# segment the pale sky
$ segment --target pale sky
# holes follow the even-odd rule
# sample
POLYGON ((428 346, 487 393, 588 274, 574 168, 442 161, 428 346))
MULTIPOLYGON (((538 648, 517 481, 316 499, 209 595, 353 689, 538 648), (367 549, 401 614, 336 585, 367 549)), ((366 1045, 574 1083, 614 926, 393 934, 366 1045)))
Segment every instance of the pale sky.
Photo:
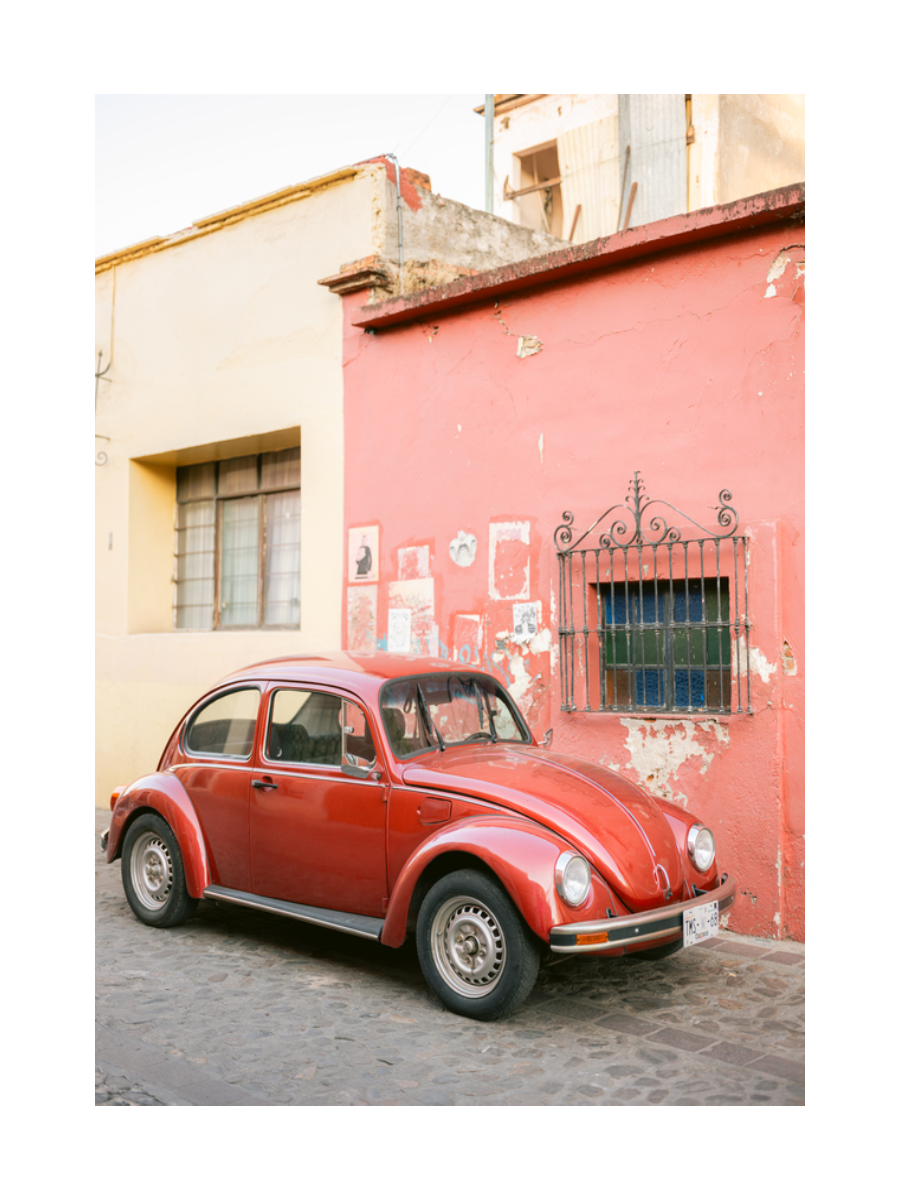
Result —
POLYGON ((472 109, 484 102, 484 95, 98 95, 96 99, 96 158, 95 257, 156 236, 166 236, 190 225, 193 221, 265 194, 364 159, 395 152, 402 166, 412 166, 430 175, 434 191, 475 208, 484 207, 484 123, 472 109))

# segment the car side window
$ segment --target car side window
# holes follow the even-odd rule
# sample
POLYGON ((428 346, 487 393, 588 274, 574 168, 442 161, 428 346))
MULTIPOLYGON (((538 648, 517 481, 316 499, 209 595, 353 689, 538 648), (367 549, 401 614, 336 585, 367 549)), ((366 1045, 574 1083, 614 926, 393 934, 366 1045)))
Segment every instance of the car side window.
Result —
POLYGON ((256 688, 244 688, 215 697, 200 709, 190 720, 185 737, 185 747, 189 753, 202 755, 217 755, 247 759, 251 756, 259 707, 260 691, 256 688))
POLYGON ((367 767, 374 763, 376 755, 373 740, 364 714, 358 705, 331 694, 299 689, 279 689, 273 694, 265 749, 266 759, 288 763, 300 763, 323 766, 339 766, 346 761, 355 766, 367 767))

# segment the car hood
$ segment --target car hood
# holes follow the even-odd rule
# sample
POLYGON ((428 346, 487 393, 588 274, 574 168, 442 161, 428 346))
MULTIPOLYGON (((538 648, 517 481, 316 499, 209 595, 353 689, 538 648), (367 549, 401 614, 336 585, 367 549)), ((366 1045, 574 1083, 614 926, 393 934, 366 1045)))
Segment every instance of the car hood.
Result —
POLYGON ((605 767, 539 748, 478 745, 435 752, 404 767, 403 781, 410 786, 463 793, 500 805, 552 829, 578 848, 633 911, 643 911, 682 897, 683 879, 681 855, 668 821, 648 793, 605 767))

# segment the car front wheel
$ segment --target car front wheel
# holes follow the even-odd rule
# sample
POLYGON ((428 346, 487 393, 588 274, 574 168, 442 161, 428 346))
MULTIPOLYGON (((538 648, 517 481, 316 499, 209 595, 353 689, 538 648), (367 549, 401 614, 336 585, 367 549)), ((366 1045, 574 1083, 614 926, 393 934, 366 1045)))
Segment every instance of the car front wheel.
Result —
POLYGON ((181 854, 173 832, 165 820, 156 814, 143 814, 129 827, 124 842, 122 856, 122 880, 127 899, 135 915, 146 924, 161 927, 169 927, 182 923, 192 915, 199 901, 187 893, 181 854))
POLYGON ((422 905, 417 923, 417 947, 420 964, 427 983, 448 1009, 459 1014, 483 1021, 499 1019, 509 1014, 527 998, 537 977, 540 960, 539 945, 501 886, 481 872, 464 870, 447 875, 431 887, 422 905))

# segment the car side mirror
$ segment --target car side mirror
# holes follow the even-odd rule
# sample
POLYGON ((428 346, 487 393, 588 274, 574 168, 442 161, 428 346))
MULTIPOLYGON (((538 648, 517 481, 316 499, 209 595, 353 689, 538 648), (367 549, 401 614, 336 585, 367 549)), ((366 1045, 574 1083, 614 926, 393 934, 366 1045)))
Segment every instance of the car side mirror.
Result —
POLYGON ((553 735, 553 728, 551 727, 546 732, 543 741, 538 744, 543 748, 549 748, 551 744, 553 735))
POLYGON ((377 770, 377 763, 367 767, 359 766, 349 761, 345 758, 341 765, 341 772, 357 779, 365 779, 370 778, 374 781, 378 781, 381 777, 381 772, 377 770))

